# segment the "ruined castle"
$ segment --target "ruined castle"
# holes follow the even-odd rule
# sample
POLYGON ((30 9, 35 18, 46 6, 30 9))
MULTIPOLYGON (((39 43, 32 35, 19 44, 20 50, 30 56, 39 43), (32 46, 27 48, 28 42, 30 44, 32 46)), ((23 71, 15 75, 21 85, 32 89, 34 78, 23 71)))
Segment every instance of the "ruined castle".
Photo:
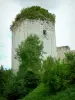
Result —
POLYGON ((22 10, 21 11, 16 17, 15 20, 11 26, 12 36, 12 70, 15 72, 17 72, 19 68, 19 63, 17 59, 15 59, 16 52, 15 51, 15 50, 21 42, 27 38, 30 34, 34 34, 32 35, 36 34, 43 42, 43 47, 44 45, 43 51, 47 53, 46 54, 44 57, 46 58, 48 56, 56 57, 58 58, 62 58, 64 57, 64 53, 67 52, 71 51, 70 50, 70 48, 68 46, 56 47, 56 43, 55 28, 55 15, 48 12, 49 11, 45 9, 38 6, 31 6, 33 7, 26 8, 22 10))

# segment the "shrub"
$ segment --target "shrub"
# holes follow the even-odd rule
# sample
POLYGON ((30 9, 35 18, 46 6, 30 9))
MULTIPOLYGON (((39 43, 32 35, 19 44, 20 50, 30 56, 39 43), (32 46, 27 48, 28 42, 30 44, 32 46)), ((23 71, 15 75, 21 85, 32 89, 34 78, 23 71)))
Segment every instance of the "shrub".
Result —
POLYGON ((43 83, 42 83, 30 93, 25 97, 21 100, 48 100, 44 97, 48 96, 48 88, 45 87, 43 83))
POLYGON ((75 84, 75 53, 71 52, 67 53, 65 53, 65 57, 66 65, 68 66, 69 70, 69 74, 68 77, 69 75, 70 84, 75 84))
POLYGON ((25 80, 24 82, 24 77, 12 76, 11 79, 10 78, 8 82, 7 82, 4 95, 7 99, 8 100, 17 100, 25 96, 29 93, 29 91, 25 86, 25 82, 24 84, 25 80))
POLYGON ((8 100, 14 100, 12 99, 16 100, 17 96, 16 98, 17 93, 16 88, 17 88, 16 79, 15 77, 11 77, 11 79, 9 79, 6 85, 4 95, 8 100))
POLYGON ((28 95, 24 98, 21 100, 75 100, 75 85, 74 85, 63 91, 56 93, 56 95, 51 95, 51 94, 50 92, 48 96, 47 93, 48 95, 48 90, 47 90, 45 86, 44 88, 44 84, 42 84, 35 89, 28 95))
POLYGON ((27 70, 27 71, 24 76, 24 83, 26 88, 34 89, 35 88, 39 85, 40 81, 40 77, 31 70, 27 70))
POLYGON ((44 76, 42 77, 44 77, 43 80, 45 85, 49 87, 50 91, 54 93, 66 88, 69 86, 68 74, 69 72, 68 68, 64 63, 64 62, 59 61, 61 60, 53 60, 53 58, 49 57, 48 56, 47 60, 44 61, 43 65, 45 68, 44 76))
POLYGON ((7 99, 8 100, 16 100, 20 99, 25 96, 35 88, 37 87, 40 81, 38 75, 33 72, 34 71, 27 70, 24 75, 23 77, 15 76, 11 77, 11 78, 6 85, 5 96, 7 99))
POLYGON ((0 95, 3 95, 4 87, 5 79, 6 79, 4 74, 4 70, 3 66, 1 66, 0 71, 0 95))
POLYGON ((9 78, 10 76, 11 78, 12 72, 11 70, 7 70, 2 67, 4 66, 1 66, 0 69, 0 95, 2 96, 3 95, 5 90, 6 84, 8 82, 9 78))

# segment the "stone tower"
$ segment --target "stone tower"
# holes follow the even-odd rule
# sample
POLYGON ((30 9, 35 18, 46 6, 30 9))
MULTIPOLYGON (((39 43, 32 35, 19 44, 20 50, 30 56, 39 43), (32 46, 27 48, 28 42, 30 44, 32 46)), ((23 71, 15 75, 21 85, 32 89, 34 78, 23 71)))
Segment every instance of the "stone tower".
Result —
POLYGON ((19 62, 14 58, 16 57, 14 57, 16 53, 15 50, 21 42, 27 38, 30 34, 36 34, 43 42, 44 48, 44 52, 46 52, 45 56, 44 57, 50 56, 51 55, 52 57, 56 57, 56 43, 55 30, 55 26, 54 22, 55 18, 54 15, 53 15, 46 10, 40 7, 36 6, 32 6, 32 7, 24 9, 22 10, 20 14, 18 14, 15 20, 15 21, 11 27, 12 35, 12 67, 13 71, 17 72, 15 71, 17 71, 19 67, 19 62), (24 14, 23 18, 19 18, 21 14, 24 14), (25 13, 28 12, 29 14, 30 15, 26 15, 25 13), (40 17, 40 13, 41 11, 41 15, 40 17), (26 9, 27 9, 29 10, 27 11, 26 9), (46 12, 46 16, 45 14, 46 12))

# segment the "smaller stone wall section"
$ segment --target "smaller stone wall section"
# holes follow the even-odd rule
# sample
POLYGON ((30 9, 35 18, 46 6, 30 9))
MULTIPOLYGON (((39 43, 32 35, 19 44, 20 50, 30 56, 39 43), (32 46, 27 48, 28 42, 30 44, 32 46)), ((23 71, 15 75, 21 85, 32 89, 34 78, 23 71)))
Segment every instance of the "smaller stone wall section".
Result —
POLYGON ((68 46, 60 46, 62 47, 57 47, 57 60, 58 58, 63 59, 65 56, 64 52, 65 53, 70 52, 70 47, 68 46))

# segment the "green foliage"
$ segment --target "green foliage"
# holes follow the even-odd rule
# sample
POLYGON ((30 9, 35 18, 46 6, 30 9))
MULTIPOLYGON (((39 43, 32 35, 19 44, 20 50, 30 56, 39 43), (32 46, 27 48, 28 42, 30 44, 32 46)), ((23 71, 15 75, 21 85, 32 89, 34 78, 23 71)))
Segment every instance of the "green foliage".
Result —
MULTIPOLYGON (((44 68, 43 72, 42 76, 43 74, 43 83, 39 85, 40 81, 40 77, 36 74, 34 72, 34 68, 31 68, 31 66, 26 69, 25 67, 25 71, 19 71, 19 72, 16 77, 17 78, 13 77, 10 79, 9 80, 6 86, 7 86, 5 93, 5 97, 9 100, 17 100, 23 98, 23 100, 35 100, 33 99, 40 100, 65 100, 63 99, 67 100, 71 100, 69 99, 73 100, 75 99, 74 92, 75 94, 75 89, 72 88, 75 88, 75 87, 65 90, 64 94, 63 91, 61 90, 63 90, 69 87, 70 85, 75 84, 75 72, 74 68, 75 60, 75 55, 72 53, 67 53, 64 60, 57 59, 59 60, 54 59, 51 57, 47 57, 47 59, 43 61, 43 63, 42 67, 44 68), (24 74, 21 76, 19 76, 19 74, 24 74), (63 92, 58 92, 61 91, 62 91, 63 92), (26 96, 25 97, 25 98, 22 97, 26 96), (57 95, 52 95, 55 94, 57 95), (61 99, 59 98, 62 97, 61 99), (72 95, 71 93, 72 91, 72 95)), ((20 59, 18 56, 18 60, 23 63, 24 60, 25 62, 25 59, 20 59)), ((24 43, 27 43, 27 45, 29 40, 31 41, 30 39, 24 43)), ((38 57, 39 57, 41 53, 40 52, 38 57)), ((28 49, 25 50, 29 50, 29 46, 28 49)), ((32 60, 30 57, 30 61, 32 60)), ((28 58, 26 61, 27 62, 28 58)), ((33 65, 32 62, 31 64, 33 65)), ((25 65, 23 68, 24 69, 25 65)), ((33 43, 32 41, 31 43, 33 43)), ((22 48, 21 50, 23 50, 22 48)), ((26 53, 28 53, 27 51, 26 53)), ((39 60, 41 60, 40 58, 39 60)), ((24 45, 23 46, 24 48, 24 45)), ((36 52, 36 49, 35 50, 36 52)), ((36 70, 35 71, 36 73, 36 70)))
POLYGON ((48 96, 48 88, 44 87, 44 84, 42 83, 28 95, 24 98, 22 99, 25 100, 45 100, 47 99, 44 97, 48 96), (44 99, 44 98, 45 98, 45 99, 44 99))
POLYGON ((22 9, 20 13, 18 14, 17 15, 14 22, 13 23, 11 27, 12 27, 19 21, 21 21, 25 19, 36 19, 37 20, 38 19, 52 21, 50 22, 55 23, 55 15, 48 12, 49 11, 45 9, 38 6, 33 6, 31 7, 22 9))
POLYGON ((22 42, 19 46, 16 51, 17 53, 16 58, 19 60, 20 64, 20 68, 16 76, 13 74, 11 70, 4 70, 3 66, 1 66, 0 71, 0 100, 21 100, 23 97, 23 100, 58 100, 75 100, 75 67, 75 54, 71 52, 65 54, 65 59, 62 60, 58 59, 54 59, 51 57, 46 57, 48 58, 44 60, 43 63, 41 63, 42 59, 43 49, 43 45, 39 38, 36 36, 34 36, 30 35, 26 40, 22 42), (42 78, 43 76, 43 80, 41 84, 40 80, 41 81, 40 77, 42 78), (68 87, 72 86, 70 85, 74 85, 72 88, 68 88, 68 87), (66 90, 65 90, 67 87, 68 89, 66 90), (41 74, 42 76, 42 77, 40 76, 41 74), (40 75, 38 74, 41 73, 40 75), (64 90, 66 91, 63 91, 64 90))
POLYGON ((4 95, 3 94, 5 87, 6 84, 9 78, 12 74, 12 71, 10 70, 5 70, 2 65, 0 68, 0 95, 4 95))
POLYGON ((22 75, 24 70, 24 73, 27 69, 31 69, 35 72, 39 72, 37 71, 40 70, 41 66, 41 60, 43 49, 43 45, 39 38, 35 35, 33 36, 34 35, 30 35, 26 40, 22 42, 16 50, 16 54, 17 52, 16 57, 19 61, 20 65, 20 72, 22 69, 22 75))
POLYGON ((21 100, 75 100, 75 85, 70 87, 67 89, 63 91, 56 93, 58 94, 53 95, 52 96, 50 92, 50 95, 46 95, 48 94, 48 90, 47 89, 44 85, 45 84, 42 84, 39 86, 28 95, 24 98, 21 100))
POLYGON ((47 57, 47 59, 43 61, 43 66, 44 70, 50 70, 55 64, 54 59, 51 57, 47 57))
POLYGON ((5 78, 3 66, 1 66, 0 69, 0 95, 4 94, 3 93, 4 88, 5 78))
POLYGON ((54 58, 49 57, 43 62, 43 66, 45 70, 44 74, 43 78, 44 76, 43 80, 45 85, 49 87, 51 92, 55 93, 61 90, 65 89, 69 87, 69 85, 75 84, 75 54, 71 52, 70 53, 66 53, 65 55, 65 59, 61 60, 60 59, 58 60, 52 59, 54 58))
POLYGON ((24 79, 24 83, 26 88, 28 88, 33 89, 37 87, 40 82, 40 78, 39 75, 35 74, 33 71, 29 70, 25 73, 24 79))
POLYGON ((64 61, 63 63, 59 60, 53 60, 53 58, 49 57, 48 56, 47 60, 44 61, 43 65, 45 69, 44 75, 43 78, 44 84, 49 87, 50 91, 54 93, 56 93, 56 92, 66 88, 69 86, 69 81, 67 77, 68 77, 69 71, 68 67, 64 64, 64 61))
MULTIPOLYGON (((21 43, 17 49, 17 53, 16 57, 19 61, 20 63, 20 67, 18 72, 16 76, 9 70, 4 70, 2 67, 1 72, 1 74, 0 72, 1 77, 0 79, 2 83, 3 87, 2 85, 3 88, 0 89, 3 89, 3 96, 7 98, 7 100, 17 100, 25 96, 31 91, 39 85, 40 81, 40 77, 37 73, 36 75, 36 71, 38 74, 39 69, 40 71, 41 65, 41 57, 42 53, 43 45, 39 38, 36 36, 34 36, 30 35, 26 40, 21 43)), ((1 91, 2 93, 2 90, 1 91)))
POLYGON ((65 55, 66 58, 65 59, 66 64, 68 67, 70 71, 69 76, 69 77, 71 84, 75 84, 75 53, 71 52, 67 53, 65 55))
POLYGON ((12 75, 13 74, 11 70, 7 70, 2 67, 4 66, 1 66, 0 69, 0 100, 7 100, 7 97, 6 99, 4 95, 5 93, 6 85, 10 79, 10 78, 12 75))
POLYGON ((75 53, 71 52, 67 53, 65 53, 65 55, 67 62, 70 61, 74 60, 75 58, 75 53))
POLYGON ((24 86, 24 82, 23 79, 19 80, 16 79, 16 77, 12 77, 12 80, 11 78, 9 82, 8 80, 8 84, 6 85, 5 94, 4 94, 7 99, 8 100, 17 100, 22 97, 25 96, 26 96, 27 92, 24 86))
POLYGON ((25 96, 35 88, 37 87, 40 81, 39 82, 39 78, 38 75, 33 72, 34 71, 29 70, 25 72, 23 77, 16 76, 12 76, 10 80, 7 82, 5 91, 4 95, 7 99, 8 100, 17 100, 23 98, 25 96))
POLYGON ((58 92, 57 94, 50 97, 49 98, 48 100, 75 100, 75 85, 70 87, 64 91, 58 92))

